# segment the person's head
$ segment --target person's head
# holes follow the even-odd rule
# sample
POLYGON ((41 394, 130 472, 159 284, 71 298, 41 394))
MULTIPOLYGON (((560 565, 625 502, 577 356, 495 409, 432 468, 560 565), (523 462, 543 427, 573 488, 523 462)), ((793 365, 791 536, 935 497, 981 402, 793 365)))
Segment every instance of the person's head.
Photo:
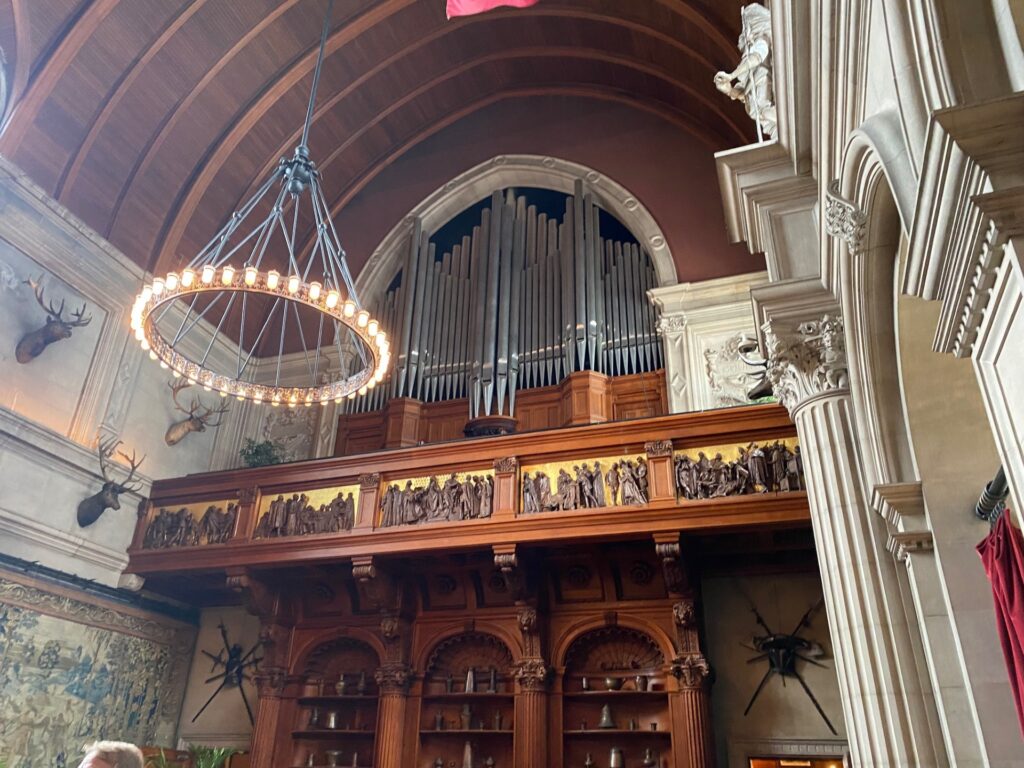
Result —
POLYGON ((137 747, 130 743, 113 741, 98 741, 88 745, 84 748, 85 756, 77 768, 143 768, 144 764, 143 755, 137 747))

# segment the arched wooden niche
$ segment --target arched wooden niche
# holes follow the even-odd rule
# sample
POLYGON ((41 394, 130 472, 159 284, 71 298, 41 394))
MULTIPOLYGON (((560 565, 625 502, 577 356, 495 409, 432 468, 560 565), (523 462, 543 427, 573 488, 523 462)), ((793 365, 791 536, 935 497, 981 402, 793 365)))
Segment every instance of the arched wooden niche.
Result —
POLYGON ((639 674, 650 678, 662 675, 666 667, 664 654, 654 639, 642 631, 627 627, 613 626, 588 631, 578 637, 570 646, 566 653, 565 662, 566 674, 568 678, 588 677, 603 686, 603 677, 634 678, 639 674))
POLYGON ((307 681, 321 686, 325 692, 336 692, 339 681, 344 680, 343 690, 348 694, 376 695, 375 673, 380 665, 380 660, 374 649, 366 643, 352 637, 340 637, 325 642, 316 647, 309 655, 301 672, 307 681))
POLYGON ((505 643, 494 635, 476 631, 457 634, 444 639, 435 646, 428 658, 425 668, 425 691, 434 694, 477 693, 510 693, 512 689, 512 668, 514 660, 511 652, 505 643), (471 689, 466 689, 470 668, 474 672, 471 689))

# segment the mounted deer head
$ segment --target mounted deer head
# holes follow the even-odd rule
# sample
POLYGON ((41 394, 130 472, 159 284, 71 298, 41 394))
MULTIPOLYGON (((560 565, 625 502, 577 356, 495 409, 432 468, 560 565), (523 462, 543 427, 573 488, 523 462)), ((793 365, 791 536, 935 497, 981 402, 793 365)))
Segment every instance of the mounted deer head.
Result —
POLYGON ((42 276, 36 281, 25 281, 33 290, 38 303, 47 313, 46 325, 23 336, 16 346, 16 358, 18 363, 25 364, 39 356, 49 344, 72 337, 72 328, 86 326, 91 322, 92 316, 83 317, 87 305, 83 303, 81 308, 72 313, 72 319, 64 319, 62 314, 66 303, 62 298, 59 306, 55 307, 53 301, 44 304, 44 290, 41 284, 42 276))
POLYGON ((130 457, 125 452, 116 450, 122 443, 114 437, 106 441, 99 440, 98 450, 100 469, 104 481, 101 491, 81 501, 77 509, 78 524, 83 528, 95 523, 107 508, 120 509, 119 495, 126 492, 136 492, 142 487, 142 483, 132 483, 137 469, 146 458, 136 459, 135 450, 130 457), (114 482, 108 474, 109 462, 115 451, 130 464, 129 474, 123 483, 114 482))
POLYGON ((212 409, 206 406, 196 397, 192 398, 190 405, 186 408, 179 402, 177 395, 183 390, 192 385, 184 378, 168 382, 172 392, 172 398, 177 410, 186 414, 186 418, 171 425, 165 434, 165 443, 171 447, 179 442, 192 432, 204 432, 207 426, 217 428, 222 422, 221 417, 229 410, 226 404, 216 409, 212 409))

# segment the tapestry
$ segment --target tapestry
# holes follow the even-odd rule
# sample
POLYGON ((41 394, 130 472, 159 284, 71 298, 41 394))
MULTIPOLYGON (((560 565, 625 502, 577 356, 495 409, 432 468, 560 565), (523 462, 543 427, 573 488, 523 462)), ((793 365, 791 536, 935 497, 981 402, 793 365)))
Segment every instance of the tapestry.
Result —
POLYGON ((83 744, 96 739, 126 740, 141 745, 173 745, 196 629, 186 623, 61 588, 0 569, 0 758, 11 768, 46 768, 78 765, 83 744))

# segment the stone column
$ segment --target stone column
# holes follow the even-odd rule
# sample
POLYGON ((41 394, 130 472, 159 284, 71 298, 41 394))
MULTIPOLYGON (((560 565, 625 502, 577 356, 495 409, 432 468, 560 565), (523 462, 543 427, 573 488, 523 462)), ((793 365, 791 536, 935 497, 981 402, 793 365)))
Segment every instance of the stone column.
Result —
POLYGON ((549 671, 543 658, 529 657, 521 660, 515 669, 514 674, 519 687, 515 703, 515 730, 514 743, 515 765, 519 768, 548 768, 548 749, 547 694, 546 689, 549 671))
POLYGON ((402 663, 386 662, 374 675, 379 688, 379 702, 376 747, 375 768, 402 768, 403 763, 404 739, 406 731, 406 707, 411 674, 409 668, 402 663))
POLYGON ((888 537, 883 520, 870 507, 865 494, 850 394, 842 318, 834 314, 818 314, 814 320, 769 319, 764 326, 769 378, 776 396, 789 410, 796 423, 804 465, 810 511, 850 749, 854 766, 938 766, 946 763, 937 756, 935 712, 930 686, 918 667, 917 642, 908 625, 896 564, 886 548, 888 537))

